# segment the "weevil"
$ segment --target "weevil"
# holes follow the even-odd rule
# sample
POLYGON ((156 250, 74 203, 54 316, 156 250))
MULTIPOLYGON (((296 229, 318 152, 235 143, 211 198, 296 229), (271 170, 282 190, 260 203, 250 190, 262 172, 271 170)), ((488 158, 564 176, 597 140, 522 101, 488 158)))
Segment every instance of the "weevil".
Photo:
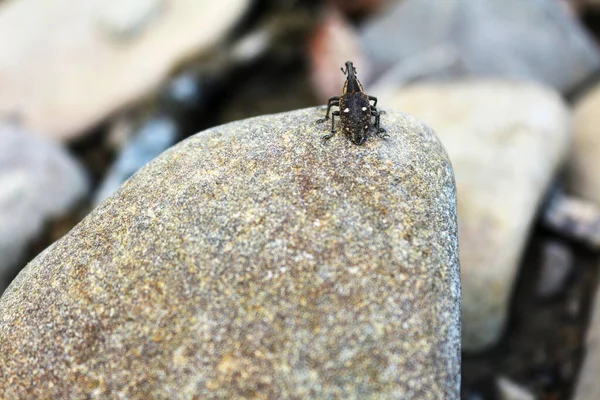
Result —
POLYGON ((380 118, 383 112, 377 110, 377 97, 366 95, 360 82, 356 76, 356 70, 351 61, 345 63, 346 68, 341 68, 342 72, 347 76, 343 89, 342 95, 331 97, 328 101, 326 116, 316 122, 321 123, 327 121, 332 107, 338 107, 338 110, 331 112, 331 132, 321 137, 326 141, 335 135, 335 117, 339 117, 343 133, 355 144, 359 145, 363 144, 367 138, 374 118, 374 122, 376 133, 379 137, 385 138, 389 137, 384 129, 380 127, 380 118))

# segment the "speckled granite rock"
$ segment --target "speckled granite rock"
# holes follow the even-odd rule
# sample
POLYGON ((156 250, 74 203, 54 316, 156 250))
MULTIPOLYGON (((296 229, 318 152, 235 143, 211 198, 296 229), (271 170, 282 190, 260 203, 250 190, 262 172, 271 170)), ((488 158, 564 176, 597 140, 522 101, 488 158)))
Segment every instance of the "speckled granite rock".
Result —
POLYGON ((434 83, 417 85, 398 91, 388 105, 417 116, 434 128, 447 150, 456 173, 458 204, 461 271, 463 287, 463 348, 470 351, 479 350, 496 342, 502 333, 508 305, 521 254, 535 213, 552 176, 567 152, 570 134, 570 112, 555 92, 536 85, 506 81, 467 81, 453 84, 434 83))
POLYGON ((65 237, 29 264, 0 299, 0 398, 77 398, 88 392, 91 398, 340 398, 459 399, 460 372, 460 289, 453 173, 446 154, 430 129, 405 114, 387 113, 383 123, 392 136, 388 141, 375 138, 359 148, 340 135, 323 144, 320 139, 327 126, 314 124, 325 110, 309 109, 232 123, 203 132, 171 149, 145 167, 65 237))
POLYGON ((600 163, 598 162, 600 155, 600 117, 598 113, 600 105, 600 85, 594 88, 583 98, 576 103, 574 111, 574 142, 569 162, 569 182, 571 191, 576 194, 599 205, 600 205, 600 163))

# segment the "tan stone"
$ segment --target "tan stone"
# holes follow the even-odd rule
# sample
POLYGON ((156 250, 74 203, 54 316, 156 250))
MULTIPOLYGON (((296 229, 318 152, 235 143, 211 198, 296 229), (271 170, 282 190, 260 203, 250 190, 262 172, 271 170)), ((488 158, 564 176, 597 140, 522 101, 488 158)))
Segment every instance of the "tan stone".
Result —
POLYGON ((93 126, 112 113, 157 89, 174 67, 184 59, 201 54, 216 45, 248 6, 249 0, 150 0, 140 3, 140 0, 15 0, 0 4, 0 115, 20 116, 26 128, 60 138, 70 138, 93 126))
POLYGON ((600 85, 596 87, 575 105, 573 122, 574 130, 573 146, 569 161, 569 182, 570 188, 573 193, 593 202, 600 206, 600 115, 598 111, 600 108, 600 85))
POLYGON ((506 319, 507 309, 520 258, 533 219, 546 189, 567 151, 570 134, 570 117, 568 109, 555 92, 536 85, 506 81, 466 81, 457 83, 432 83, 416 85, 399 90, 387 105, 414 115, 433 127, 447 150, 455 170, 457 185, 461 271, 463 290, 463 347, 468 350, 479 350, 496 342, 500 336, 506 319))

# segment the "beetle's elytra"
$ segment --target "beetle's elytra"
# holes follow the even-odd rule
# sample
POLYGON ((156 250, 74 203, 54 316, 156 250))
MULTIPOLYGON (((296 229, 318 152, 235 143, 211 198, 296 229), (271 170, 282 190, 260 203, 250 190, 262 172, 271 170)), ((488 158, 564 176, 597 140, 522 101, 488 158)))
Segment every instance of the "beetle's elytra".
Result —
POLYGON ((342 72, 347 76, 344 86, 342 96, 334 96, 329 99, 325 118, 316 121, 320 123, 328 121, 331 107, 338 107, 339 109, 331 113, 331 132, 321 137, 325 140, 331 138, 335 133, 334 127, 335 117, 339 117, 343 133, 356 145, 361 145, 368 137, 373 117, 377 136, 384 138, 389 137, 384 129, 380 127, 380 117, 382 112, 378 111, 376 107, 378 98, 365 94, 362 86, 356 76, 356 70, 351 61, 345 63, 346 69, 342 68, 342 72))

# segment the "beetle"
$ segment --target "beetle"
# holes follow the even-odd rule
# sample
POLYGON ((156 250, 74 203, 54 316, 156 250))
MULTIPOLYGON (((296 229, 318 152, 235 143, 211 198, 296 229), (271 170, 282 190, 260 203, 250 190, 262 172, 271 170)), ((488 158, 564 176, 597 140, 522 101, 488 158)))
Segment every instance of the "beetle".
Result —
POLYGON ((364 93, 364 89, 356 76, 356 70, 351 61, 345 63, 346 68, 341 68, 342 72, 347 76, 343 89, 342 96, 337 96, 331 97, 328 101, 326 116, 316 122, 321 123, 328 120, 331 108, 337 106, 339 110, 331 112, 331 132, 321 137, 326 141, 335 135, 335 117, 339 117, 341 123, 342 131, 354 144, 359 145, 363 144, 368 137, 372 119, 374 116, 375 122, 376 133, 380 138, 385 138, 389 137, 384 129, 380 127, 380 118, 383 112, 376 110, 377 98, 364 93))

